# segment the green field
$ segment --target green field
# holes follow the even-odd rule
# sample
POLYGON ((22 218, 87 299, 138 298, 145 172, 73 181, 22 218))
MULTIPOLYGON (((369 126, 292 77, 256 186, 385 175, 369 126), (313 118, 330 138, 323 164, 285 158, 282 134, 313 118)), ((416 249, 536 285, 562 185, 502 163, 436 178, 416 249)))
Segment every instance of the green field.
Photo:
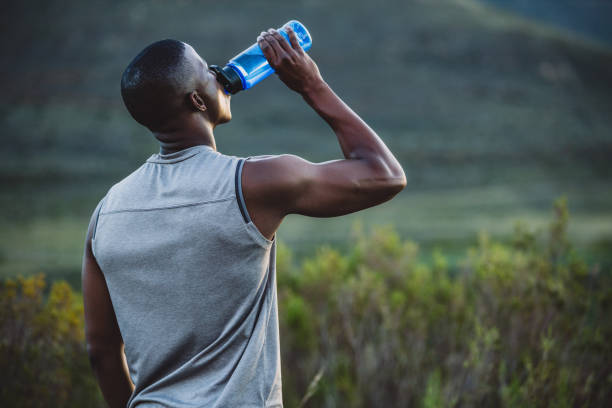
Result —
MULTIPOLYGON (((297 17, 313 34, 312 54, 327 81, 382 137, 399 158, 408 177, 408 186, 394 201, 350 216, 328 220, 289 216, 277 236, 300 256, 325 242, 345 246, 352 227, 389 224, 427 250, 439 247, 452 258, 474 243, 480 230, 504 240, 519 221, 538 228, 548 220, 554 198, 567 196, 571 213, 570 236, 592 261, 611 262, 612 237, 612 50, 568 33, 511 16, 468 0, 450 0, 365 3, 339 0, 327 2, 236 2, 206 6, 196 1, 166 2, 14 2, 4 8, 0 41, 6 56, 0 63, 2 87, 0 110, 3 145, 0 155, 0 277, 43 272, 78 286, 82 245, 89 215, 106 190, 158 150, 150 135, 131 120, 119 97, 119 77, 130 59, 147 44, 160 38, 175 38, 191 43, 209 63, 222 63, 250 44, 260 31, 297 17)), ((233 122, 216 130, 218 149, 223 153, 242 156, 293 152, 315 162, 342 157, 334 135, 307 106, 273 77, 232 99, 233 122)))

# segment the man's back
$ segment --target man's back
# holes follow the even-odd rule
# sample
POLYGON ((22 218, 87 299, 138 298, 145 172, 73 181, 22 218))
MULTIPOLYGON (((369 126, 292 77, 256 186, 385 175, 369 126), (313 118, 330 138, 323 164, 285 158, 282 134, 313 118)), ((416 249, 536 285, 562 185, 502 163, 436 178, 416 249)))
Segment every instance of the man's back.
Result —
POLYGON ((128 406, 171 406, 175 407, 210 406, 273 407, 282 406, 275 267, 275 240, 267 240, 253 224, 241 199, 241 179, 238 174, 243 159, 218 153, 208 146, 199 145, 168 155, 154 155, 140 168, 112 188, 102 202, 92 241, 93 253, 105 277, 123 340, 130 373, 135 389, 128 406))

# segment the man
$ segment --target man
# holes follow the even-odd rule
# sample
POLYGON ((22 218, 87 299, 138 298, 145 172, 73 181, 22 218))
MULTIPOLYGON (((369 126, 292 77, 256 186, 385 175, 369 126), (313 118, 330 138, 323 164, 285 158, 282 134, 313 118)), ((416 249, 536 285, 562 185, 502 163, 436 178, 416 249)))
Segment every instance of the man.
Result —
POLYGON ((406 181, 400 164, 378 136, 325 84, 314 61, 300 48, 295 34, 289 28, 290 43, 275 30, 271 29, 257 37, 259 45, 280 79, 298 94, 329 124, 337 137, 345 159, 314 164, 292 154, 243 158, 217 153, 213 131, 216 126, 231 120, 230 100, 207 65, 189 45, 168 39, 146 47, 130 64, 122 77, 122 97, 132 117, 150 130, 160 143, 160 153, 152 156, 146 163, 108 191, 93 213, 87 234, 82 275, 87 344, 90 360, 107 403, 113 407, 282 407, 275 267, 276 231, 287 214, 327 217, 348 214, 387 201, 404 188, 406 181))

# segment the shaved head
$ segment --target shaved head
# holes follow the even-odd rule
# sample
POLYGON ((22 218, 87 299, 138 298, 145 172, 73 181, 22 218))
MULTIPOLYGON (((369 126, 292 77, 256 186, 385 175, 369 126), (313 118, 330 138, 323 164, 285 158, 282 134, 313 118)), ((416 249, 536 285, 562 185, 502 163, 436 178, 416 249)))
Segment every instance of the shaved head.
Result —
POLYGON ((177 40, 167 39, 150 44, 135 57, 124 71, 121 81, 121 92, 123 100, 132 117, 139 123, 153 131, 162 131, 168 121, 190 108, 188 97, 195 84, 196 68, 186 55, 187 45, 177 40))

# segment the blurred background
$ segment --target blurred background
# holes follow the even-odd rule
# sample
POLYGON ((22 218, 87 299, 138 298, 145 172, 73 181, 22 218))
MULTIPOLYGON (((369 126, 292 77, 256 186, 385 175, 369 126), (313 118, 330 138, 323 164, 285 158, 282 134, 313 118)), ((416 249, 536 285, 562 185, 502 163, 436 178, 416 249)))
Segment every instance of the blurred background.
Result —
MULTIPOLYGON (((409 182, 405 190, 389 203, 345 217, 326 219, 289 216, 277 232, 282 248, 278 269, 286 271, 288 293, 281 291, 283 305, 291 312, 283 326, 294 333, 325 327, 303 322, 306 300, 294 296, 299 286, 291 272, 347 268, 364 239, 384 251, 395 248, 412 261, 407 274, 443 266, 449 279, 460 274, 470 247, 485 248, 490 239, 503 245, 515 245, 518 230, 544 237, 557 226, 583 261, 585 270, 610 272, 612 251, 612 2, 605 0, 419 0, 366 2, 354 0, 238 1, 39 1, 28 0, 2 4, 0 44, 3 54, 0 64, 0 124, 2 131, 0 164, 0 279, 44 273, 47 283, 67 281, 66 293, 80 291, 80 267, 85 233, 92 210, 108 189, 160 149, 150 134, 131 119, 120 99, 119 82, 124 68, 143 47, 159 39, 172 38, 190 43, 209 64, 222 64, 254 42, 260 31, 298 18, 314 37, 311 54, 330 86, 378 132, 403 165, 409 182), (567 205, 551 210, 557 198, 566 197, 567 205), (328 260, 340 256, 338 265, 328 260)), ((315 162, 342 157, 335 135, 306 104, 273 76, 250 90, 232 97, 233 121, 214 130, 219 152, 240 156, 293 153, 315 162)), ((286 368, 288 398, 296 405, 321 367, 328 367, 323 376, 324 391, 314 391, 319 406, 369 406, 367 398, 341 399, 342 384, 369 383, 355 371, 344 383, 330 381, 331 365, 342 371, 342 364, 321 365, 321 348, 314 343, 298 344, 294 351, 304 347, 319 350, 310 363, 286 368), (299 380, 292 380, 291 370, 303 370, 299 380)), ((415 391, 400 401, 442 407, 434 397, 441 394, 450 406, 456 389, 444 381, 450 369, 429 367, 419 380, 404 386, 415 391)), ((579 381, 610 385, 610 373, 605 370, 579 376, 579 381)), ((569 399, 597 405, 608 402, 609 392, 586 400, 569 399)), ((8 280, 13 285, 29 285, 44 292, 40 281, 8 280)), ((502 379, 498 360, 494 373, 480 374, 502 379)), ((478 333, 490 341, 484 324, 478 333)), ((464 401, 467 407, 488 400, 464 401)), ((546 324, 535 331, 547 333, 546 324)), ((539 351, 541 337, 533 342, 539 351)), ((611 363, 609 352, 602 361, 611 363)))

